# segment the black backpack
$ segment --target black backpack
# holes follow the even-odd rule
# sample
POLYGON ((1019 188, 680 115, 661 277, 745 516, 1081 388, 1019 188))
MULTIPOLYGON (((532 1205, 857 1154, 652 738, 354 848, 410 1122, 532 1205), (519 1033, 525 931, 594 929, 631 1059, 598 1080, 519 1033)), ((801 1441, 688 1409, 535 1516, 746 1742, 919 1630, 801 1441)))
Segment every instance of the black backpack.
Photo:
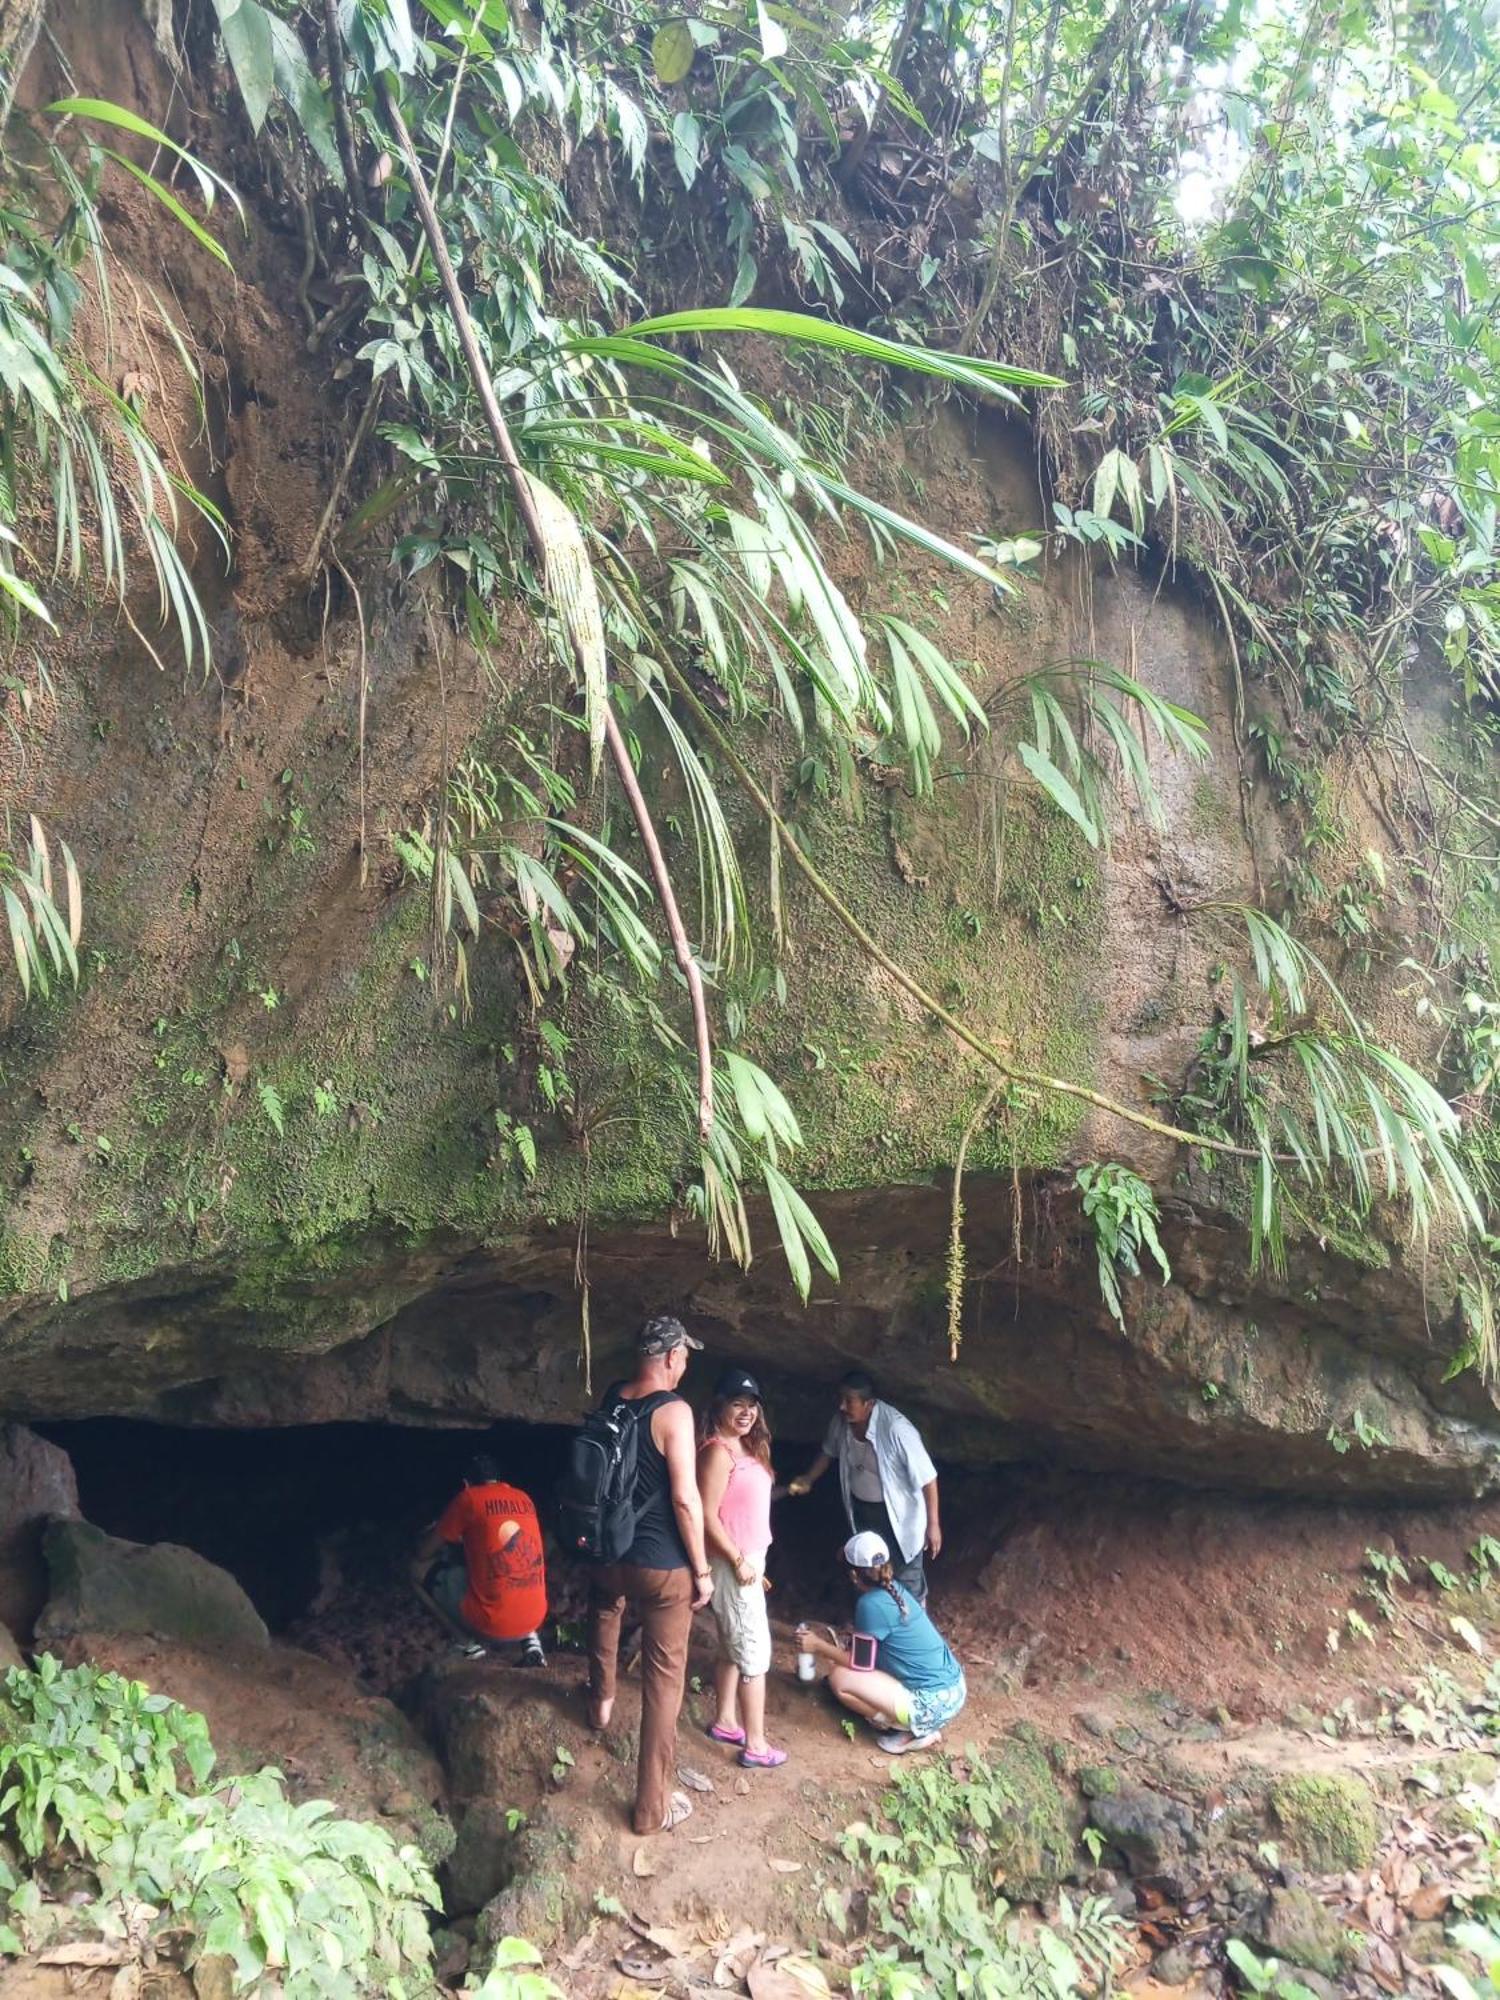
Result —
POLYGON ((599 1408, 588 1415, 570 1442, 567 1466, 559 1482, 556 1497, 559 1539, 567 1551, 598 1562, 616 1562, 626 1556, 636 1539, 639 1427, 672 1393, 660 1392, 629 1401, 611 1392, 599 1408))

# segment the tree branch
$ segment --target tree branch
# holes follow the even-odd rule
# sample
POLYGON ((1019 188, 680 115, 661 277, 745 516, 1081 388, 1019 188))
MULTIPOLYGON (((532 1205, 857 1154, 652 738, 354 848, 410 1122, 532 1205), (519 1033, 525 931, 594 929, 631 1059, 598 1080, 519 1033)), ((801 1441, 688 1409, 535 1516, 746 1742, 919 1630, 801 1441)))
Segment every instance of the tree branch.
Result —
MULTIPOLYGON (((545 576, 548 562, 548 541, 525 473, 520 464, 454 270, 415 148, 389 79, 381 79, 384 107, 398 142, 423 227, 498 458, 505 471, 537 564, 545 576)), ((691 1001, 698 1062, 700 1139, 706 1143, 713 1125, 713 1090, 712 1044, 702 975, 689 941, 656 831, 608 697, 603 704, 606 742, 645 849, 659 903, 691 1001)), ((584 665, 575 639, 573 649, 580 680, 584 679, 584 665)))

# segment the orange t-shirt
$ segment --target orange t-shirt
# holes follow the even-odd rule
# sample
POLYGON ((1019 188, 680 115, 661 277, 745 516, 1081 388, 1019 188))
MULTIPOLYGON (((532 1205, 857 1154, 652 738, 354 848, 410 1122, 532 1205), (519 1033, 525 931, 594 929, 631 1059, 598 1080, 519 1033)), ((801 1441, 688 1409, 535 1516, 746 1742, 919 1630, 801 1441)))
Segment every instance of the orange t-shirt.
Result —
POLYGON ((518 1640, 539 1629, 547 1614, 547 1604, 542 1537, 535 1506, 527 1493, 499 1481, 464 1488, 448 1506, 437 1527, 443 1542, 463 1544, 468 1588, 461 1605, 461 1615, 475 1630, 498 1640, 518 1640), (512 1521, 519 1531, 501 1546, 501 1532, 512 1521))

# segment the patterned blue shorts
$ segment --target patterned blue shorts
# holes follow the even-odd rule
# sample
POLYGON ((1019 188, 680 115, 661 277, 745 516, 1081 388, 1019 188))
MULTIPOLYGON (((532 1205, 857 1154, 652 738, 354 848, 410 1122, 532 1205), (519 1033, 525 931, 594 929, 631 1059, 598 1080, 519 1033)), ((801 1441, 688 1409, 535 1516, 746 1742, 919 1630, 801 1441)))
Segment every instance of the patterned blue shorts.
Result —
POLYGON ((958 1715, 968 1698, 965 1677, 960 1673, 958 1679, 947 1687, 933 1690, 907 1690, 907 1716, 898 1719, 915 1735, 926 1735, 938 1731, 958 1715))

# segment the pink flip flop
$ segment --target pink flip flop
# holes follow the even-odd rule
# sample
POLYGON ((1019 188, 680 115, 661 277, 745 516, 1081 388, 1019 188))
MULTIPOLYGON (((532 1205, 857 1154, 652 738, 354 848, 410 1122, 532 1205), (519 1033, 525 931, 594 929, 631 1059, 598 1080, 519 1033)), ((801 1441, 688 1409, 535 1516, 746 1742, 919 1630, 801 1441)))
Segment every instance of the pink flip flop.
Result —
POLYGON ((775 1747, 769 1747, 764 1753, 753 1752, 748 1749, 743 1750, 738 1760, 741 1766, 748 1768, 778 1768, 788 1761, 789 1752, 775 1747))
POLYGON ((723 1744, 742 1746, 746 1740, 744 1730, 737 1727, 725 1728, 715 1722, 705 1732, 710 1739, 723 1744))

